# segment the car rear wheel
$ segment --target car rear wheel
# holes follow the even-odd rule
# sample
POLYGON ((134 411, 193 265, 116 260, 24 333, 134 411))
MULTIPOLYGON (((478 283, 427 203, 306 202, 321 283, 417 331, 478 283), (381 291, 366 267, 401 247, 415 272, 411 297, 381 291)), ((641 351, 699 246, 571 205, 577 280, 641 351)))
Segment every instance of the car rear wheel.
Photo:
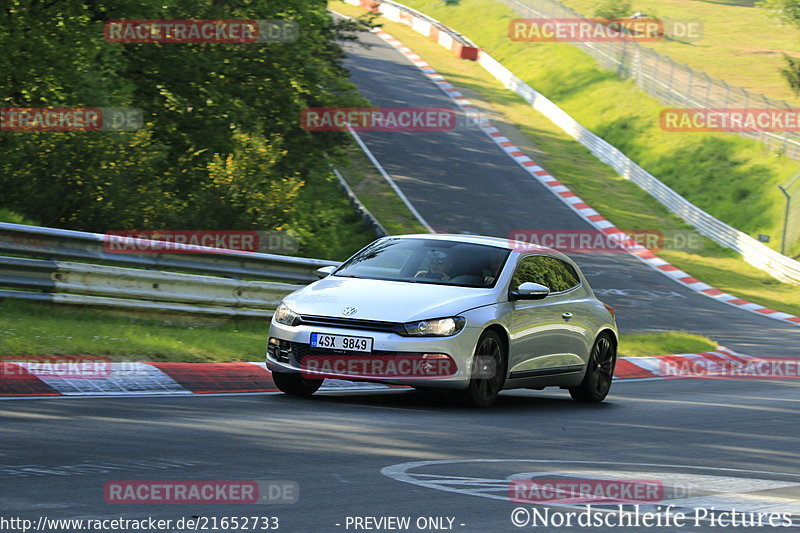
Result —
POLYGON ((466 389, 455 391, 461 403, 473 407, 489 407, 494 403, 505 382, 505 351, 501 340, 498 334, 492 331, 486 331, 481 336, 477 344, 472 365, 472 376, 466 389))
POLYGON ((272 379, 279 390, 289 395, 302 396, 309 396, 316 392, 323 383, 324 379, 308 379, 297 373, 272 372, 272 379))
POLYGON ((569 389, 570 395, 574 400, 582 402, 602 402, 610 391, 616 360, 616 348, 610 336, 606 333, 602 333, 597 339, 592 349, 584 378, 580 385, 569 389))

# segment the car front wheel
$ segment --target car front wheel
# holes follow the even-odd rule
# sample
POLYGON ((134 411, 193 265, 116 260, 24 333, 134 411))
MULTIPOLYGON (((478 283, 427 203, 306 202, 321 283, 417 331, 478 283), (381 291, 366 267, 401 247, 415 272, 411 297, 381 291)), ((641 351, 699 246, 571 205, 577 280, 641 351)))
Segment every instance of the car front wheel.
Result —
POLYGON ((608 333, 603 333, 597 339, 592 349, 584 378, 580 385, 569 389, 570 395, 574 400, 582 402, 593 402, 598 403, 603 401, 610 390, 616 361, 616 348, 608 333))
POLYGON ((455 391, 461 403, 473 407, 489 407, 494 403, 505 382, 505 353, 502 341, 497 333, 490 331, 486 331, 481 336, 477 344, 472 365, 472 375, 468 387, 462 390, 455 391))
POLYGON ((323 383, 324 379, 308 379, 297 373, 272 372, 272 377, 273 381, 279 390, 289 395, 302 396, 309 396, 316 392, 323 383))

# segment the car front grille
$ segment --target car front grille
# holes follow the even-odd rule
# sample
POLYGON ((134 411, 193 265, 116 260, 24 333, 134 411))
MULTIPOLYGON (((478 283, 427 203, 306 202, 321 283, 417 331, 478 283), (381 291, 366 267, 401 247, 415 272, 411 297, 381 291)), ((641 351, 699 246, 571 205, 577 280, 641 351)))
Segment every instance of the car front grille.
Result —
MULTIPOLYGON (((293 342, 287 342, 290 346, 294 362, 299 366, 302 362, 303 358, 310 356, 333 356, 356 357, 362 358, 367 357, 393 357, 401 354, 399 352, 375 350, 370 353, 345 350, 341 350, 313 347, 308 344, 293 342)), ((403 355, 415 355, 414 353, 402 352, 403 355)))
POLYGON ((326 327, 339 327, 344 328, 395 333, 403 335, 406 333, 405 329, 402 323, 389 322, 338 317, 331 317, 308 315, 301 315, 298 325, 312 325, 326 327))

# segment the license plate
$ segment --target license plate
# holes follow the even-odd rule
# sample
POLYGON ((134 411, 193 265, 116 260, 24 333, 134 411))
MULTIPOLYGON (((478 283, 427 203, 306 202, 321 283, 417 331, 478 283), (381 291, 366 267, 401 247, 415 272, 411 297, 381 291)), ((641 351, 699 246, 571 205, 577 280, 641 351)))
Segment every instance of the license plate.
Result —
POLYGON ((310 344, 313 347, 331 349, 365 352, 372 352, 373 338, 326 334, 312 333, 310 344))

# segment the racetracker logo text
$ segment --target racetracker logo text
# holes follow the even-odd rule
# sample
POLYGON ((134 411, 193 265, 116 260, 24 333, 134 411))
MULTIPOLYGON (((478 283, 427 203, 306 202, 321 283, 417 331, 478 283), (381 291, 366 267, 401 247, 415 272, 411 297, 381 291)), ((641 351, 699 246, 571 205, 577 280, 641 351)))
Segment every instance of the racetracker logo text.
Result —
POLYGON ((566 253, 594 253, 627 252, 634 248, 642 246, 652 251, 659 251, 663 249, 690 251, 696 251, 702 249, 704 245, 703 238, 698 232, 690 230, 676 230, 664 232, 657 230, 617 230, 613 231, 558 229, 532 229, 528 230, 514 230, 508 236, 510 248, 522 252, 540 246, 557 250, 566 253))
POLYGON ((255 504, 296 503, 299 498, 299 485, 293 481, 270 481, 200 480, 149 480, 145 481, 125 480, 106 481, 103 491, 106 504, 255 504))
POLYGON ((112 364, 110 358, 102 356, 16 356, 8 355, 0 357, 0 379, 23 379, 30 375, 45 379, 108 379, 112 373, 112 364))
POLYGON ((800 361, 792 359, 770 358, 756 358, 728 359, 718 356, 694 360, 683 358, 665 356, 661 360, 661 373, 665 378, 680 379, 700 378, 705 379, 767 380, 800 380, 800 361))
POLYGON ((10 107, 0 109, 0 131, 132 131, 140 129, 143 125, 143 116, 141 109, 131 108, 101 108, 89 107, 35 108, 10 107))
POLYGON ((779 109, 775 108, 754 108, 750 109, 726 108, 670 108, 661 111, 659 119, 661 129, 670 132, 800 132, 800 108, 779 109))
POLYGON ((290 20, 111 20, 104 23, 104 36, 107 42, 122 43, 221 43, 233 44, 274 42, 281 43, 295 42, 298 38, 299 32, 297 23, 290 20))
POLYGON ((310 355, 302 358, 301 367, 304 377, 311 378, 332 377, 342 376, 372 378, 431 378, 452 376, 457 372, 457 368, 452 358, 445 354, 430 354, 383 356, 371 356, 341 355, 310 355))
POLYGON ((551 479, 513 480, 509 485, 509 497, 513 502, 524 503, 629 503, 662 501, 664 497, 664 485, 657 480, 584 479, 579 479, 551 479))
POLYGON ((628 19, 608 19, 598 18, 594 19, 578 18, 528 18, 511 20, 508 27, 509 37, 512 41, 533 42, 614 42, 629 41, 650 42, 662 40, 664 34, 664 26, 661 20, 650 18, 628 19))
POLYGON ((457 125, 457 115, 454 110, 443 108, 408 108, 308 108, 303 110, 301 114, 301 128, 310 131, 346 131, 349 127, 357 131, 453 131, 457 125))
POLYGON ((269 232, 244 230, 155 230, 125 231, 109 231, 103 237, 103 248, 106 253, 124 254, 167 253, 171 254, 214 253, 256 252, 286 254, 294 253, 299 248, 299 241, 294 237, 284 232, 274 231, 269 232))

